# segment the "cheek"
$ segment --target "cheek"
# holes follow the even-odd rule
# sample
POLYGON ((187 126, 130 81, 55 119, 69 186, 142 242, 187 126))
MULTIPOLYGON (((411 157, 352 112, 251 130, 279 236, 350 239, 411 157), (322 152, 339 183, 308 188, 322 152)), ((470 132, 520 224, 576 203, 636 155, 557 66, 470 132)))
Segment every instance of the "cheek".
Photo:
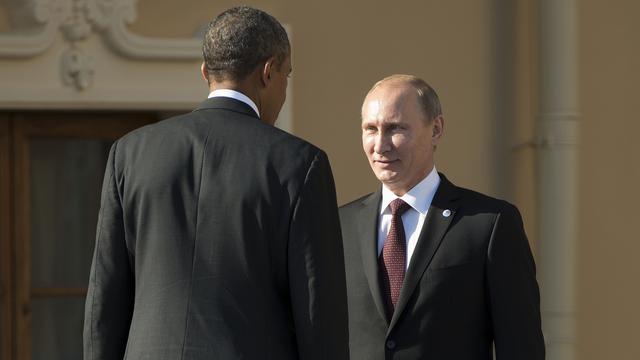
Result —
POLYGON ((363 134, 362 137, 362 144, 364 151, 368 153, 373 147, 373 144, 372 137, 369 136, 365 134, 363 134))
POLYGON ((403 134, 396 134, 391 137, 391 143, 393 147, 393 148, 400 152, 401 152, 409 146, 410 146, 411 139, 407 136, 403 134))
POLYGON ((430 139, 426 139, 422 142, 418 143, 414 143, 411 148, 412 156, 416 162, 425 162, 428 158, 431 151, 431 146, 430 139))

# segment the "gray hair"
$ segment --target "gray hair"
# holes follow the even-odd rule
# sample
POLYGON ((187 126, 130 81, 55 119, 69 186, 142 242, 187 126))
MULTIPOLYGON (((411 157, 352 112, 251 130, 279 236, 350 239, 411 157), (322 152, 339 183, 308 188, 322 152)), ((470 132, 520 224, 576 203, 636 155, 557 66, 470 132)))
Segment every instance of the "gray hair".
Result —
POLYGON ((425 115, 427 116, 429 122, 442 114, 442 110, 438 95, 434 89, 426 82, 420 78, 412 75, 396 74, 387 77, 374 84, 367 94, 367 96, 380 85, 389 81, 406 83, 415 88, 418 102, 425 115))
POLYGON ((260 64, 270 58, 275 56, 277 66, 281 66, 290 53, 290 44, 285 30, 279 22, 272 16, 263 11, 245 6, 237 6, 229 9, 220 14, 210 23, 204 36, 203 49, 204 64, 209 77, 217 81, 228 80, 242 80, 260 64))

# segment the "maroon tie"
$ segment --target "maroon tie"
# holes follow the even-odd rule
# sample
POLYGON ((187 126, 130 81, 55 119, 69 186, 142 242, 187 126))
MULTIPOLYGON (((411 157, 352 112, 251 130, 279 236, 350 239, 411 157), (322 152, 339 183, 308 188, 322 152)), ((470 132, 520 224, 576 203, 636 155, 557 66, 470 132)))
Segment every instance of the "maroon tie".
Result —
POLYGON ((398 299, 405 275, 406 261, 406 243, 404 229, 401 216, 410 206, 402 200, 398 198, 390 202, 392 216, 390 228, 379 259, 379 263, 381 286, 382 293, 385 299, 388 319, 392 317, 398 299))

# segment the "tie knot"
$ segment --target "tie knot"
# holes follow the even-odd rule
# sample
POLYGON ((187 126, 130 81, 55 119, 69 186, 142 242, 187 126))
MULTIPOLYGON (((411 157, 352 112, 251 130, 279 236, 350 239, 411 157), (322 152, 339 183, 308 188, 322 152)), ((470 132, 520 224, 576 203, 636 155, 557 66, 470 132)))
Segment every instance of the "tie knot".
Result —
POLYGON ((400 198, 397 198, 391 202, 389 206, 390 206, 392 215, 396 215, 401 216, 410 206, 400 198))

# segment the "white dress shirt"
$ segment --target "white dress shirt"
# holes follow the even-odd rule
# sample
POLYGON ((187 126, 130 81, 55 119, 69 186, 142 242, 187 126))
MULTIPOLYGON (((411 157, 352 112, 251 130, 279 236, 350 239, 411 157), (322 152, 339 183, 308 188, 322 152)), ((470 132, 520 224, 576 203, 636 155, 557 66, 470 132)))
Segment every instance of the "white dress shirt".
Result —
MULTIPOLYGON (((406 243, 406 267, 408 268, 413 253, 418 241, 427 213, 440 182, 440 178, 435 168, 421 181, 400 198, 411 207, 402 214, 402 219, 405 235, 406 243)), ((398 197, 384 185, 382 187, 382 200, 380 210, 378 240, 377 244, 378 256, 380 255, 390 227, 392 216, 389 204, 398 197)))
POLYGON ((235 99, 245 103, 251 107, 260 118, 260 114, 256 105, 250 98, 240 92, 234 90, 228 89, 218 89, 213 91, 209 94, 208 98, 219 97, 226 97, 235 99))

